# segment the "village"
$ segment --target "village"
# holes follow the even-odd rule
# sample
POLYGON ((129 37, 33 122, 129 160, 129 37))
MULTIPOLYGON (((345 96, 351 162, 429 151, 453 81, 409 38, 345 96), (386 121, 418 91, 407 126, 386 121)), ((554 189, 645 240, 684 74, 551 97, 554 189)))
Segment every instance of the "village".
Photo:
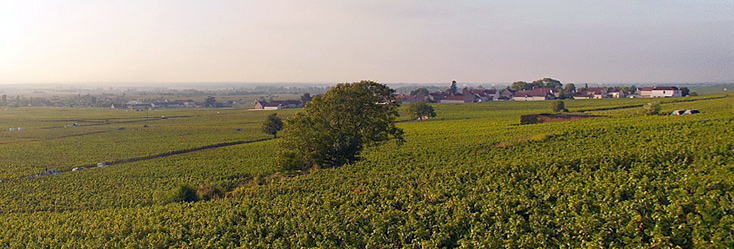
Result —
MULTIPOLYGON (((666 86, 624 87, 619 86, 603 87, 598 86, 592 87, 585 86, 577 89, 575 84, 567 83, 564 88, 560 81, 549 78, 545 78, 528 83, 520 81, 512 83, 505 88, 466 87, 459 89, 454 80, 450 87, 442 91, 429 92, 428 88, 436 89, 438 87, 430 87, 420 88, 400 94, 395 94, 395 98, 406 104, 415 102, 444 103, 472 103, 494 101, 537 101, 559 99, 595 99, 618 98, 655 98, 695 96, 695 92, 691 93, 687 87, 666 86)), ((156 109, 179 108, 246 108, 256 110, 273 110, 289 108, 300 108, 312 98, 307 92, 299 99, 274 100, 272 96, 268 99, 261 97, 251 102, 240 99, 219 101, 214 96, 210 96, 193 99, 171 99, 163 95, 157 97, 149 95, 101 94, 97 95, 81 94, 62 96, 42 97, 8 96, 4 93, 0 102, 0 106, 11 107, 36 106, 82 108, 97 107, 142 111, 156 109)))
POLYGON ((589 87, 587 85, 577 90, 573 83, 566 84, 562 89, 560 82, 549 78, 545 78, 529 84, 525 82, 517 82, 503 89, 475 89, 465 88, 460 91, 456 90, 456 81, 452 82, 452 86, 444 91, 432 92, 425 91, 425 89, 419 89, 408 94, 399 94, 395 97, 405 103, 411 103, 424 101, 434 103, 470 103, 494 101, 538 101, 560 99, 596 99, 619 98, 655 98, 678 97, 691 96, 690 90, 686 87, 664 86, 653 86, 637 88, 635 86, 627 87, 614 86, 612 87, 589 87))
MULTIPOLYGON (((418 102, 441 103, 474 103, 494 101, 537 101, 561 99, 597 99, 620 98, 658 98, 696 96, 687 87, 665 86, 653 86, 637 88, 633 86, 629 87, 614 86, 610 87, 584 87, 576 90, 574 84, 566 84, 566 88, 534 86, 530 89, 517 90, 509 86, 503 89, 482 89, 465 88, 459 91, 455 88, 457 82, 453 81, 451 87, 443 91, 430 92, 424 88, 417 89, 408 94, 394 94, 395 98, 403 104, 418 102)), ((255 101, 255 110, 273 110, 289 108, 301 108, 306 103, 301 100, 286 100, 274 101, 255 101)))

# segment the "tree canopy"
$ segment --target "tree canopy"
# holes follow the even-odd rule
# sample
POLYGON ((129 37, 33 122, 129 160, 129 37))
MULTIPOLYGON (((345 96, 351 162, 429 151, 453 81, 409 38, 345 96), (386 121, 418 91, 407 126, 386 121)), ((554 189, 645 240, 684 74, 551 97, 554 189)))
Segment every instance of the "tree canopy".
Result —
POLYGON ((308 93, 304 93, 300 98, 301 102, 305 105, 305 103, 306 103, 312 100, 312 96, 308 93))
POLYGON ((205 107, 212 107, 210 108, 216 107, 216 98, 212 96, 208 96, 205 101, 205 107))
POLYGON ((517 91, 527 90, 528 88, 528 83, 524 81, 516 81, 515 83, 514 81, 510 87, 510 89, 517 91))
POLYGON ((426 118, 433 117, 437 116, 436 115, 433 107, 425 102, 415 102, 408 105, 408 112, 411 116, 412 119, 418 119, 422 121, 426 118))
POLYGON ((685 87, 680 87, 679 89, 681 92, 681 96, 688 96, 690 94, 690 90, 689 88, 684 86, 685 87))
POLYGON ((563 86, 561 82, 557 80, 550 78, 544 78, 542 79, 536 80, 531 83, 529 85, 536 86, 543 88, 562 88, 563 86))
POLYGON ((550 78, 539 79, 534 81, 530 83, 523 81, 519 81, 513 82, 510 88, 513 90, 519 91, 526 90, 530 90, 536 88, 562 88, 563 86, 561 82, 557 80, 550 78))
POLYGON ((456 94, 458 91, 457 82, 454 80, 451 85, 449 89, 447 89, 447 93, 452 94, 456 94))
POLYGON ((283 122, 279 116, 278 118, 276 113, 273 113, 268 116, 266 120, 263 124, 262 127, 262 132, 272 135, 275 139, 277 137, 277 133, 283 128, 283 122))
POLYGON ((322 95, 314 97, 302 110, 286 120, 279 145, 278 159, 282 170, 301 170, 313 167, 334 167, 355 161, 358 155, 364 147, 375 145, 393 138, 402 141, 403 131, 395 126, 395 118, 399 116, 397 110, 398 104, 393 96, 394 90, 384 85, 370 81, 338 84, 322 95))
POLYGON ((429 93, 428 89, 424 88, 419 88, 410 92, 410 95, 429 95, 429 93))

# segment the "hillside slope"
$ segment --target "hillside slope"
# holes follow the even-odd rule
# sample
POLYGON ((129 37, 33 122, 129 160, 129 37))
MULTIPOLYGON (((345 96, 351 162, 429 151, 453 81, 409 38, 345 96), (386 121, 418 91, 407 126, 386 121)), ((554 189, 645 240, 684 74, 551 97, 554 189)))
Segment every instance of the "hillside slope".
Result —
MULTIPOLYGON (((702 114, 683 116, 639 116, 634 108, 595 112, 609 117, 519 126, 519 115, 547 111, 546 103, 495 102, 474 104, 436 105, 437 119, 421 122, 401 122, 400 127, 406 131, 406 142, 399 146, 393 143, 367 149, 358 163, 333 169, 315 170, 303 175, 284 177, 274 173, 272 156, 276 149, 275 140, 200 151, 163 158, 113 165, 116 169, 69 173, 27 181, 8 181, 1 183, 0 247, 169 247, 352 247, 356 248, 413 247, 505 247, 509 248, 568 247, 734 247, 734 97, 683 102, 665 102, 663 112, 697 107, 702 114), (168 191, 180 183, 199 185, 215 184, 236 186, 225 198, 199 202, 162 204, 156 201, 156 194, 168 191)), ((567 108, 573 110, 639 104, 642 100, 616 100, 612 101, 567 101, 567 108)))

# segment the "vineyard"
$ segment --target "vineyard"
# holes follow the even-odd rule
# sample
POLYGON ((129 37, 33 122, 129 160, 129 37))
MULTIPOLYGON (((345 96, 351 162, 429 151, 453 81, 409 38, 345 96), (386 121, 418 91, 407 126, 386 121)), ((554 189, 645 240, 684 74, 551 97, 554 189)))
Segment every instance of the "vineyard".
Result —
MULTIPOLYGON (((524 125, 519 125, 521 115, 548 112, 548 102, 493 102, 470 104, 435 104, 436 118, 412 123, 403 106, 398 126, 405 131, 403 144, 389 142, 363 151, 360 162, 288 176, 275 171, 276 140, 260 131, 260 125, 272 111, 219 110, 208 109, 133 111, 85 108, 75 109, 24 107, 0 111, 0 248, 61 248, 144 247, 345 248, 477 248, 544 248, 548 247, 581 248, 639 247, 648 248, 734 248, 734 97, 719 95, 662 99, 662 114, 681 109, 699 109, 701 114, 677 116, 640 116, 645 99, 565 100, 569 112, 602 116, 583 120, 524 125), (223 193, 210 199, 187 202, 166 202, 166 196, 185 184, 202 193, 219 188, 223 193), (62 174, 33 177, 47 169, 58 169, 62 174), (107 163, 107 167, 95 168, 96 163, 107 163)), ((286 118, 298 110, 277 110, 278 116, 286 118)))

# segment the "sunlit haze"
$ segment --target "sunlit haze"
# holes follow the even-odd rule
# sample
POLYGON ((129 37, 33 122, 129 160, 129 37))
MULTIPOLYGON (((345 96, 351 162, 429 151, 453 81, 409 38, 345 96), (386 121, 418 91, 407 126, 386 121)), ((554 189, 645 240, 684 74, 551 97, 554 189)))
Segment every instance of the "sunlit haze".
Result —
POLYGON ((734 76, 734 1, 707 0, 651 1, 511 1, 466 0, 462 1, 407 0, 403 1, 283 1, 279 0, 201 1, 1 1, 0 6, 0 83, 139 82, 349 82, 367 79, 388 83, 483 82, 507 82, 552 77, 565 82, 732 82, 734 76))

